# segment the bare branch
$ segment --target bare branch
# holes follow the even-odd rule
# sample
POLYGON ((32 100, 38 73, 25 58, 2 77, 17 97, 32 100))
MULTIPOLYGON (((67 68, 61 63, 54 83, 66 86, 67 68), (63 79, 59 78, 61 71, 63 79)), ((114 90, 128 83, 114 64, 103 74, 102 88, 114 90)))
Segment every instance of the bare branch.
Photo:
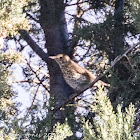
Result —
POLYGON ((39 84, 36 90, 36 92, 33 98, 31 105, 28 109, 27 115, 31 110, 32 108, 36 98, 40 85, 39 84))
POLYGON ((19 128, 17 129, 17 133, 18 132, 20 128, 21 128, 23 124, 26 120, 28 116, 28 114, 29 114, 31 110, 37 95, 40 85, 39 84, 36 90, 36 92, 33 98, 31 105, 27 110, 27 112, 22 121, 19 128))
POLYGON ((30 46, 36 54, 40 56, 40 59, 41 57, 43 61, 44 60, 47 64, 48 60, 48 54, 43 51, 39 46, 39 44, 38 46, 35 42, 30 36, 26 30, 19 30, 19 34, 20 33, 22 38, 29 44, 27 45, 31 45, 30 46))
POLYGON ((41 85, 40 84, 49 92, 49 89, 43 84, 44 78, 45 76, 46 78, 46 73, 42 79, 40 79, 36 72, 37 71, 34 71, 30 64, 29 64, 27 60, 26 59, 27 64, 32 72, 34 73, 36 77, 39 81, 37 84, 41 85))

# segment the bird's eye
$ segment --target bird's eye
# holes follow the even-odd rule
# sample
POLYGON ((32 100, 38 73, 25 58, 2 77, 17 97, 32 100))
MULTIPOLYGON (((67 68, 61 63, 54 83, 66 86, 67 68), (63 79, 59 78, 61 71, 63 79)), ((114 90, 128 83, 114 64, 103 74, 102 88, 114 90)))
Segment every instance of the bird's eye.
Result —
POLYGON ((59 58, 62 59, 62 56, 59 58))

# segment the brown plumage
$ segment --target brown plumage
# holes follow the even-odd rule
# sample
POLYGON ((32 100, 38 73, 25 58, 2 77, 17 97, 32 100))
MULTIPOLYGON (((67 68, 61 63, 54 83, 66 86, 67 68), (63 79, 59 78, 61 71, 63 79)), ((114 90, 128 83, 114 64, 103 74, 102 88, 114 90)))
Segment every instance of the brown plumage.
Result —
MULTIPOLYGON (((96 76, 94 76, 91 72, 84 68, 80 66, 80 65, 76 63, 72 60, 71 60, 69 56, 63 54, 59 54, 56 56, 51 56, 48 58, 53 59, 59 64, 59 65, 62 71, 63 75, 64 78, 68 85, 72 87, 72 88, 77 91, 81 90, 80 91, 95 80, 96 76)), ((104 82, 100 80, 93 85, 98 87, 99 85, 108 86, 110 85, 105 83, 104 82)))

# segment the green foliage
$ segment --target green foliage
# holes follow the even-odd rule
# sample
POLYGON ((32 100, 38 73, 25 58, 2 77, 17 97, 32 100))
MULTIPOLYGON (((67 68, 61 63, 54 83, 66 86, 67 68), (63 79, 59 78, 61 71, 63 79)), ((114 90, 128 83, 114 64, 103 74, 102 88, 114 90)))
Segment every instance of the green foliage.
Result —
MULTIPOLYGON (((93 11, 97 9, 97 21, 90 22, 87 20, 83 20, 81 21, 79 20, 80 25, 75 32, 74 31, 75 35, 79 40, 79 46, 85 46, 86 44, 83 45, 83 41, 87 42, 87 41, 91 42, 85 48, 85 50, 91 47, 90 51, 95 44, 96 46, 96 50, 100 51, 101 53, 105 53, 109 59, 110 60, 114 59, 113 52, 114 54, 114 46, 117 44, 117 46, 122 46, 120 52, 123 52, 124 49, 128 47, 127 41, 129 41, 124 38, 129 34, 133 35, 131 36, 135 36, 140 33, 139 32, 139 24, 140 26, 139 17, 140 10, 139 5, 140 5, 138 0, 129 0, 125 2, 124 8, 123 15, 122 13, 123 19, 122 17, 121 21, 119 17, 117 20, 114 14, 116 12, 115 9, 115 1, 108 1, 108 2, 104 0, 102 1, 97 1, 89 0, 90 5, 91 3, 95 4, 95 8, 94 6, 92 7, 93 11), (116 41, 115 43, 115 39, 118 38, 119 40, 119 36, 121 41, 116 41), (102 18, 99 15, 99 21, 98 18, 98 12, 101 14, 102 18), (122 42, 125 44, 118 44, 122 42), (101 11, 98 9, 102 9, 101 11), (97 22, 98 23, 93 23, 95 22, 97 22)), ((91 51, 92 54, 96 51, 91 51)), ((92 55, 87 54, 90 56, 92 55)))
POLYGON ((6 66, 10 65, 6 62, 8 61, 12 61, 12 58, 11 60, 8 58, 9 56, 5 54, 0 54, 0 63, 1 61, 0 68, 0 97, 5 96, 6 94, 6 97, 8 92, 8 95, 12 95, 11 94, 10 86, 7 84, 9 73, 7 70, 8 67, 6 66))
POLYGON ((114 72, 111 73, 112 77, 110 82, 112 86, 111 90, 108 92, 111 94, 109 94, 111 101, 112 102, 117 104, 123 102, 123 106, 126 107, 128 107, 131 102, 138 108, 140 107, 140 102, 139 104, 140 96, 140 62, 139 51, 135 52, 133 52, 126 58, 128 59, 123 59, 123 61, 119 63, 119 65, 118 69, 116 73, 114 72))
POLYGON ((20 29, 24 29, 29 30, 30 28, 29 22, 28 19, 25 18, 25 14, 23 14, 23 8, 28 2, 28 0, 23 0, 25 1, 19 0, 0 0, 0 30, 1 32, 5 32, 8 37, 8 35, 12 35, 12 36, 16 35, 18 30, 20 29))
MULTIPOLYGON (((139 0, 127 0, 124 5, 124 9, 121 17, 116 17, 115 14, 117 8, 117 3, 113 2, 115 4, 108 4, 106 0, 100 1, 95 1, 90 0, 89 2, 93 5, 92 9, 93 9, 98 13, 98 12, 102 15, 99 19, 103 19, 98 21, 98 15, 97 13, 97 23, 92 23, 85 20, 79 21, 80 25, 75 32, 76 36, 79 40, 78 46, 81 46, 77 49, 82 49, 82 51, 88 53, 83 55, 87 59, 82 59, 86 62, 88 58, 88 63, 84 62, 87 67, 98 72, 98 69, 102 69, 99 63, 99 59, 102 60, 108 59, 107 63, 109 64, 116 56, 124 52, 128 48, 130 47, 129 43, 135 44, 133 41, 138 41, 139 31, 140 21, 139 23, 140 17, 140 10, 139 6, 140 6, 139 0), (105 5, 111 6, 109 7, 105 5), (102 11, 99 10, 102 9, 102 11)), ((140 96, 139 72, 139 60, 140 62, 139 55, 139 48, 137 54, 133 53, 126 59, 121 60, 120 64, 116 65, 112 73, 110 73, 111 77, 112 78, 108 78, 110 83, 113 87, 109 90, 111 101, 116 108, 116 104, 123 102, 123 109, 128 106, 131 101, 134 105, 139 104, 140 96), (137 57, 133 58, 134 54, 137 57)), ((107 65, 104 65, 103 70, 106 69, 107 65)))
POLYGON ((0 139, 3 140, 16 140, 16 136, 14 131, 12 129, 11 131, 8 135, 4 134, 0 129, 0 139))
POLYGON ((94 124, 89 123, 89 121, 87 121, 83 120, 84 128, 84 133, 83 131, 84 136, 84 140, 122 140, 126 139, 128 140, 132 140, 136 139, 135 135, 133 135, 133 128, 135 109, 134 107, 131 103, 128 108, 125 109, 125 111, 124 113, 121 109, 121 105, 119 105, 117 106, 117 110, 116 114, 113 110, 113 108, 110 101, 107 96, 107 94, 101 87, 96 93, 93 100, 93 105, 91 105, 92 110, 96 115, 94 119, 93 117, 94 124))
POLYGON ((114 5, 112 4, 116 1, 114 0, 109 1, 111 0, 99 0, 101 1, 97 0, 89 0, 88 3, 89 1, 90 8, 94 9, 98 9, 98 10, 103 8, 109 5, 112 6, 110 5, 114 5))
POLYGON ((68 137, 72 136, 73 134, 67 122, 67 121, 63 124, 57 123, 54 127, 53 133, 49 136, 51 137, 48 137, 48 140, 63 140, 68 137))
POLYGON ((0 87, 0 121, 1 125, 0 134, 0 139, 3 140, 14 140, 16 139, 15 130, 14 132, 15 126, 16 126, 18 122, 15 122, 15 119, 13 118, 17 117, 17 107, 16 103, 12 100, 15 96, 15 93, 11 90, 11 86, 8 82, 8 79, 10 74, 8 70, 9 66, 10 66, 14 63, 15 63, 18 57, 17 58, 17 54, 13 55, 15 54, 7 53, 8 52, 4 53, 0 53, 0 87))
POLYGON ((128 4, 129 2, 130 12, 129 10, 130 14, 131 18, 132 16, 132 21, 139 32, 140 30, 140 17, 139 19, 140 15, 140 1, 138 0, 127 0, 128 4))

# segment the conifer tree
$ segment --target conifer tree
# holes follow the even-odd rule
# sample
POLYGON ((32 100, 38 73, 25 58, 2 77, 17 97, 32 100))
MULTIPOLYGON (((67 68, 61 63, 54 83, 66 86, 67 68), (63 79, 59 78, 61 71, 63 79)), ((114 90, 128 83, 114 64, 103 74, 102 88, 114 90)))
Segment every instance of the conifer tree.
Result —
MULTIPOLYGON (((29 133, 29 138, 34 139, 41 138, 46 140, 46 134, 50 132, 56 135, 47 138, 50 139, 56 139, 60 129, 61 139, 71 136, 70 139, 91 139, 95 138, 104 139, 118 138, 123 139, 131 139, 135 138, 133 130, 134 111, 133 104, 136 109, 136 115, 138 112, 140 95, 139 82, 140 78, 139 63, 139 50, 137 47, 130 52, 113 67, 102 79, 111 85, 108 89, 108 94, 98 89, 96 93, 93 89, 87 93, 81 94, 74 100, 70 96, 74 94, 74 91, 64 80, 60 67, 54 61, 49 59, 49 57, 60 53, 69 55, 71 59, 82 65, 97 75, 102 73, 111 66, 112 61, 117 59, 130 47, 139 41, 139 33, 140 29, 139 25, 139 0, 115 0, 111 1, 101 0, 78 0, 74 1, 66 0, 22 0, 4 0, 0 2, 0 27, 2 44, 6 44, 1 48, 2 54, 1 77, 1 90, 0 94, 1 102, 4 106, 4 101, 8 102, 10 108, 14 106, 10 102, 14 96, 12 91, 5 81, 6 71, 4 67, 9 67, 12 69, 14 64, 20 68, 23 78, 15 77, 11 77, 12 86, 19 86, 31 95, 30 106, 26 110, 19 118, 12 116, 7 137, 12 137, 13 133, 22 136, 21 138, 25 138, 29 133), (81 105, 83 110, 87 111, 84 115, 85 121, 81 121, 81 113, 78 113, 81 105), (112 116, 112 120, 107 116, 105 111, 110 109, 112 116), (11 57, 5 58, 4 53, 10 51, 11 57), (117 123, 120 114, 122 121, 119 125, 123 126, 120 128, 117 123), (97 118, 101 118, 102 124, 96 122, 97 118), (90 97, 94 97, 96 104, 89 99, 90 97), (81 137, 77 136, 76 133, 82 133, 81 137), (40 102, 39 98, 41 95, 43 99, 40 102), (114 129, 111 123, 116 124, 114 129), (20 57, 20 62, 15 61, 20 57), (70 99, 71 102, 65 102, 70 99), (68 134, 64 135, 63 131, 68 134), (127 130, 123 127, 127 126, 127 130), (6 95, 3 94, 6 90, 6 95), (9 44, 11 40, 13 43, 9 44), (119 134, 117 130, 121 131, 119 134), (3 41, 5 38, 5 43, 3 41)), ((1 120, 5 121, 10 109, 6 106, 1 116, 1 120)), ((20 114, 20 108, 18 105, 15 115, 20 114)), ((137 118, 134 124, 137 126, 137 118)))

